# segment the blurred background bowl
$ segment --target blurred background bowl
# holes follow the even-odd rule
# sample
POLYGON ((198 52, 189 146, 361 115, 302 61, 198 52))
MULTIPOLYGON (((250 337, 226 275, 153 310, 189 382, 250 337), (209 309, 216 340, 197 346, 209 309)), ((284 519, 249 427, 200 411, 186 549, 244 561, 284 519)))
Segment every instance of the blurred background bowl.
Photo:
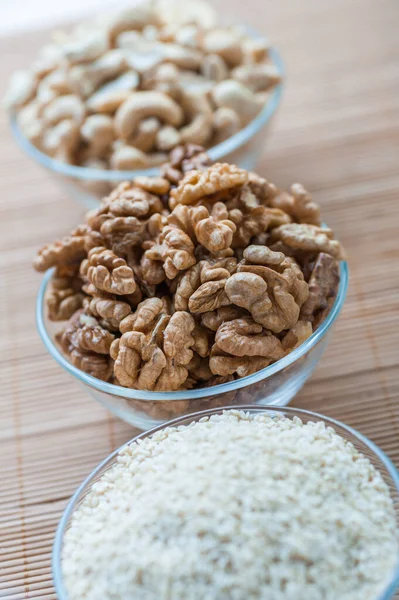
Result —
MULTIPOLYGON (((381 449, 367 438, 352 428, 338 421, 313 412, 294 408, 280 408, 265 406, 261 407, 251 406, 236 406, 233 408, 244 410, 252 414, 263 413, 268 413, 272 416, 277 413, 291 419, 298 417, 305 423, 312 421, 323 421, 327 427, 333 427, 337 434, 352 443, 359 452, 366 456, 382 476, 389 489, 394 505, 398 527, 399 527, 399 474, 394 465, 381 449)), ((213 409, 200 412, 187 417, 181 417, 140 435, 131 440, 110 455, 90 474, 77 490, 71 499, 59 523, 53 547, 52 563, 53 579, 59 600, 69 600, 63 581, 61 559, 64 536, 74 512, 79 506, 95 482, 116 463, 118 453, 123 448, 138 439, 142 439, 150 436, 157 431, 166 427, 173 426, 187 425, 204 417, 222 413, 224 409, 213 409)), ((390 600, 394 595, 399 583, 399 555, 396 568, 381 595, 373 600, 390 600)))
MULTIPOLYGON (((10 120, 11 130, 17 143, 28 156, 48 171, 58 182, 63 189, 75 200, 89 209, 96 208, 100 199, 106 195, 121 181, 134 179, 137 175, 153 176, 159 174, 159 167, 149 169, 129 171, 113 170, 104 170, 71 165, 54 159, 38 150, 23 134, 17 122, 16 114, 12 114, 10 120)), ((231 162, 244 169, 253 170, 264 146, 268 130, 281 100, 283 88, 283 81, 271 90, 268 100, 257 116, 246 126, 234 135, 217 145, 207 149, 209 155, 212 161, 231 162)), ((276 50, 272 48, 270 52, 270 57, 282 79, 284 74, 282 59, 276 50)))
POLYGON ((215 386, 182 391, 156 392, 131 389, 104 382, 91 376, 72 365, 57 346, 54 339, 56 332, 65 324, 48 321, 45 302, 46 290, 54 270, 47 271, 40 286, 37 298, 36 315, 38 331, 46 348, 53 358, 68 372, 99 402, 117 416, 138 428, 144 430, 154 427, 170 419, 209 408, 231 405, 259 404, 277 406, 286 406, 298 392, 312 373, 327 344, 330 332, 343 306, 348 286, 348 264, 344 261, 340 266, 340 283, 336 299, 328 315, 316 331, 301 345, 281 360, 249 376, 227 383, 215 386))

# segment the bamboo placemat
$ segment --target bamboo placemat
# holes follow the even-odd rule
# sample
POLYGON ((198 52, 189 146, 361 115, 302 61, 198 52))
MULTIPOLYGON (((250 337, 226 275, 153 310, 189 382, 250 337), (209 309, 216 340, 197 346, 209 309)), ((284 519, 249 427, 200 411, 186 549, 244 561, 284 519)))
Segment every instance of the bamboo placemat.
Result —
MULTIPOLYGON (((313 378, 294 401, 293 405, 325 413, 350 424, 378 443, 399 466, 399 352, 399 243, 399 169, 399 58, 397 0, 315 0, 268 2, 253 0, 247 3, 220 1, 219 6, 269 33, 288 65, 287 86, 283 105, 258 170, 283 187, 301 180, 322 205, 326 221, 334 228, 348 250, 351 276, 348 299, 329 346, 313 378)), ((34 321, 34 303, 40 277, 31 270, 31 260, 39 246, 62 235, 79 222, 83 211, 64 195, 46 173, 22 155, 11 140, 4 114, 0 116, 0 175, 1 313, 0 358, 1 376, 0 437, 0 599, 55 598, 50 571, 51 546, 56 524, 73 490, 101 459, 136 433, 130 426, 113 418, 50 359, 39 340, 34 321)), ((25 66, 46 38, 43 32, 0 40, 0 70, 2 86, 13 69, 25 66)))

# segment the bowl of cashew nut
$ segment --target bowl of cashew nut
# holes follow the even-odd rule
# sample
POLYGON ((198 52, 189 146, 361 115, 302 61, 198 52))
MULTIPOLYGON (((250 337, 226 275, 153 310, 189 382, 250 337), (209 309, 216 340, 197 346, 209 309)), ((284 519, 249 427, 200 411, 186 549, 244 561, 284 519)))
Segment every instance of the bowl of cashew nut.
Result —
POLYGON ((222 26, 212 6, 200 0, 146 0, 121 12, 100 16, 80 24, 70 33, 55 32, 51 41, 42 48, 30 68, 16 72, 11 79, 4 103, 10 114, 12 131, 17 142, 30 157, 53 174, 73 198, 90 208, 98 206, 99 200, 119 182, 140 175, 155 176, 172 149, 181 144, 198 144, 207 148, 213 161, 230 161, 245 169, 253 169, 264 144, 266 131, 279 105, 282 93, 283 66, 279 54, 265 38, 240 25, 222 26))
POLYGON ((121 418, 144 430, 172 418, 208 408, 248 404, 287 405, 311 375, 328 341, 329 334, 343 306, 348 282, 348 271, 343 248, 331 229, 322 224, 319 207, 303 186, 297 183, 284 191, 258 175, 229 163, 213 163, 203 148, 188 144, 174 148, 171 161, 162 166, 162 176, 142 177, 123 182, 101 201, 99 208, 89 211, 85 221, 62 239, 41 247, 33 264, 37 271, 45 273, 37 299, 37 325, 43 343, 56 362, 76 379, 98 401, 121 418))

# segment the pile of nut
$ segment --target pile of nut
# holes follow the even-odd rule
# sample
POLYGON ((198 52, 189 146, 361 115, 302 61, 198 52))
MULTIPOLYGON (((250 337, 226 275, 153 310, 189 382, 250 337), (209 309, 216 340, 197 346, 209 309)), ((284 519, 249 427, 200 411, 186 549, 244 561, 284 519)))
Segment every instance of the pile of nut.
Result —
POLYGON ((219 143, 233 135, 254 118, 266 103, 270 91, 280 80, 279 72, 269 57, 269 45, 266 39, 252 38, 240 27, 221 27, 212 8, 200 0, 147 0, 123 12, 80 25, 69 35, 58 32, 51 43, 43 48, 30 70, 15 72, 5 100, 6 107, 16 111, 19 127, 28 140, 42 152, 62 162, 94 168, 124 170, 150 168, 166 162, 168 152, 179 144, 194 143, 209 147, 219 143))
POLYGON ((97 378, 135 389, 164 391, 216 385, 251 374, 282 358, 307 339, 327 314, 335 298, 339 283, 338 261, 343 258, 343 250, 330 229, 321 227, 319 207, 300 184, 294 184, 289 192, 279 190, 265 179, 227 163, 210 164, 208 156, 202 147, 189 145, 175 148, 157 178, 138 177, 132 182, 124 182, 102 201, 99 208, 88 213, 86 222, 60 241, 43 246, 34 262, 38 272, 56 267, 46 299, 50 319, 56 321, 69 320, 57 337, 58 343, 75 366, 97 378))

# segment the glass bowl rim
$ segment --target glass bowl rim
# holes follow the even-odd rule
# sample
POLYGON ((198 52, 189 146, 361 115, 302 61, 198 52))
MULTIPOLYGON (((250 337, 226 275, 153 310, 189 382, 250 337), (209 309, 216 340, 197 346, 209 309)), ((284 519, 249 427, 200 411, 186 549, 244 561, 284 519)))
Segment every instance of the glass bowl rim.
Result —
MULTIPOLYGON (((117 182, 132 179, 138 176, 154 176, 159 174, 159 167, 137 170, 104 170, 67 164, 54 159, 37 149, 23 134, 17 122, 16 115, 12 110, 10 114, 10 127, 15 140, 25 153, 45 168, 60 175, 85 181, 112 181, 117 182)), ((236 150, 253 138, 275 113, 280 103, 283 90, 284 65, 281 57, 275 48, 271 47, 268 53, 282 80, 274 87, 267 101, 257 116, 247 125, 235 134, 219 144, 206 150, 212 161, 217 162, 236 150)), ((260 35, 255 33, 253 37, 260 35)))
MULTIPOLYGON (((204 417, 233 410, 254 413, 258 412, 281 413, 288 413, 292 415, 290 418, 297 416, 305 415, 324 422, 327 426, 338 427, 344 430, 366 446, 379 459, 386 469, 399 496, 399 472, 391 460, 381 448, 360 432, 348 425, 338 420, 313 411, 292 407, 283 407, 250 405, 220 407, 201 411, 178 417, 141 433, 125 443, 111 453, 94 468, 78 487, 68 502, 57 527, 52 550, 52 571, 55 588, 60 600, 68 600, 68 596, 63 583, 61 564, 61 555, 64 536, 67 525, 73 513, 75 506, 81 495, 91 484, 97 475, 107 464, 112 462, 120 451, 137 440, 148 437, 167 427, 174 427, 186 421, 197 421, 204 417)), ((399 558, 391 579, 377 600, 389 600, 399 585, 399 558)))
POLYGON ((258 382, 273 375, 298 360, 317 344, 328 332, 340 313, 343 306, 347 291, 349 277, 347 261, 341 261, 340 266, 340 282, 337 295, 329 313, 318 329, 302 344, 282 359, 251 375, 226 383, 213 386, 181 391, 159 392, 152 392, 127 388, 100 380, 82 371, 73 365, 65 358, 52 339, 47 330, 45 323, 45 297, 47 286, 54 272, 54 268, 47 270, 43 278, 38 291, 36 303, 36 322, 39 334, 47 350, 60 366, 77 378, 81 382, 104 393, 129 399, 149 401, 170 401, 199 399, 205 397, 209 397, 243 388, 258 382))

